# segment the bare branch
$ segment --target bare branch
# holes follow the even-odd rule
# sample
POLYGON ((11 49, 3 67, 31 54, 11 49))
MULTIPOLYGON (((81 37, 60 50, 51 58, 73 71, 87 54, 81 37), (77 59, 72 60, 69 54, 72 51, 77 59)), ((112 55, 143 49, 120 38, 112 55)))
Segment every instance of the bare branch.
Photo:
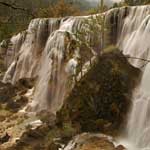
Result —
POLYGON ((2 5, 10 8, 16 10, 24 11, 25 12, 33 17, 34 17, 36 16, 32 13, 26 8, 21 7, 16 5, 15 1, 16 2, 15 0, 13 3, 1 2, 0 0, 0 5, 2 5))
POLYGON ((15 6, 13 2, 13 4, 11 4, 4 2, 0 2, 0 4, 11 8, 16 10, 17 9, 24 11, 27 11, 27 9, 20 7, 15 6))
POLYGON ((125 58, 132 59, 136 59, 147 62, 150 62, 150 60, 141 58, 129 56, 125 56, 125 58))

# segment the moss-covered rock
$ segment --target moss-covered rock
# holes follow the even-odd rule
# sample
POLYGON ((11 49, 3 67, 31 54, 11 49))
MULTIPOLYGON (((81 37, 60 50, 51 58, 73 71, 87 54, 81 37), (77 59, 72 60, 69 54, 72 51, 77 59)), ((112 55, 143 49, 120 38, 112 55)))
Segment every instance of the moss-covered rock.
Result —
POLYGON ((90 70, 75 86, 70 95, 66 99, 62 108, 57 114, 57 124, 62 127, 66 123, 70 123, 74 127, 81 131, 98 131, 109 132, 114 130, 112 129, 118 129, 123 121, 125 120, 126 114, 130 104, 130 100, 132 93, 132 91, 139 76, 140 72, 139 70, 131 66, 121 52, 117 51, 108 52, 99 57, 97 62, 93 66, 90 70))

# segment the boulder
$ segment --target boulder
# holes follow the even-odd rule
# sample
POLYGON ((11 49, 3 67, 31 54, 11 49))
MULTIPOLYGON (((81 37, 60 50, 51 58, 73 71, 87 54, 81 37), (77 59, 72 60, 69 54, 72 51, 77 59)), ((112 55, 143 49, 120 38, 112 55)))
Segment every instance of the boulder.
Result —
POLYGON ((111 138, 105 135, 101 134, 95 134, 87 133, 83 133, 73 138, 73 140, 69 142, 69 144, 63 149, 66 150, 114 150, 115 148, 114 144, 112 143, 111 138))
POLYGON ((4 136, 0 137, 0 144, 3 144, 9 141, 10 137, 10 136, 7 132, 4 136))

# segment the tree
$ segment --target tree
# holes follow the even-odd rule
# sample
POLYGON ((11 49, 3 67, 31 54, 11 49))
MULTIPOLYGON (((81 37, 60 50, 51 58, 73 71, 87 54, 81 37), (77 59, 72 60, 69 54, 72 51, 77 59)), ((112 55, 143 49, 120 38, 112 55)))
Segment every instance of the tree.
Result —
POLYGON ((61 17, 73 15, 79 15, 80 13, 80 9, 76 6, 79 6, 79 0, 73 1, 75 3, 70 3, 70 1, 68 0, 0 0, 0 41, 2 41, 4 39, 9 38, 14 34, 26 29, 31 19, 41 17, 61 17))
POLYGON ((93 55, 97 55, 97 54, 101 55, 105 46, 105 45, 107 41, 107 35, 109 32, 109 25, 105 23, 105 17, 103 13, 104 11, 104 1, 102 0, 100 2, 99 12, 101 12, 100 14, 94 15, 83 21, 82 21, 80 29, 77 30, 75 34, 76 40, 77 38, 78 47, 80 48, 84 47, 84 49, 89 50, 93 55))
POLYGON ((81 73, 81 78, 82 76, 82 67, 85 62, 90 60, 90 65, 93 65, 92 61, 96 59, 93 58, 98 55, 100 57, 103 53, 107 39, 107 35, 109 32, 109 25, 105 23, 105 17, 103 13, 104 12, 103 8, 104 5, 103 0, 101 2, 101 6, 99 12, 102 12, 99 14, 93 15, 89 17, 86 19, 82 20, 80 27, 76 31, 75 35, 76 43, 77 43, 76 48, 78 47, 80 51, 81 56, 85 56, 83 57, 81 57, 79 63, 79 70, 81 73))
POLYGON ((74 15, 80 15, 80 11, 78 7, 74 5, 73 5, 70 3, 65 2, 65 0, 59 0, 59 1, 51 5, 49 5, 49 7, 41 9, 39 12, 38 16, 41 17, 62 17, 74 15))
POLYGON ((132 6, 137 5, 149 4, 150 2, 150 0, 125 0, 125 3, 132 6))
POLYGON ((100 2, 100 12, 103 13, 104 1, 102 0, 100 2))
MULTIPOLYGON (((0 41, 4 39, 9 38, 14 34, 19 32, 27 28, 28 24, 31 19, 36 17, 35 11, 32 9, 31 5, 28 5, 29 1, 31 2, 31 0, 26 1, 22 0, 18 1, 14 0, 0 0, 0 41)), ((38 0, 32 0, 36 2, 38 0)))

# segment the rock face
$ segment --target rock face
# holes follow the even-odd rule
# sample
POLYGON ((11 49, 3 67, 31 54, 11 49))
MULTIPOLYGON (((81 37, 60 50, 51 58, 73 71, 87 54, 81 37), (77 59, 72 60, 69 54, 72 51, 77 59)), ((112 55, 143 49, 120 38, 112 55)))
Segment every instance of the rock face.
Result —
POLYGON ((113 129, 117 129, 123 121, 125 121, 127 111, 130 105, 131 92, 138 78, 139 71, 133 67, 128 63, 126 59, 119 51, 114 51, 116 52, 112 52, 104 54, 98 60, 92 67, 82 80, 76 84, 70 95, 66 99, 62 108, 57 114, 58 124, 63 126, 64 123, 71 123, 72 126, 76 128, 77 127, 81 131, 101 131, 105 132, 109 131, 110 133, 113 129))
POLYGON ((27 91, 29 89, 33 87, 34 83, 34 79, 23 79, 19 80, 16 84, 17 85, 13 85, 10 83, 5 83, 7 84, 0 82, 0 105, 4 104, 5 108, 6 109, 10 110, 14 112, 16 112, 22 108, 26 105, 28 101, 27 97, 24 96, 24 95, 27 91))
MULTIPOLYGON (((30 97, 29 93, 34 85, 34 79, 21 79, 15 84, 17 85, 13 85, 10 83, 4 83, 0 82, 0 123, 1 121, 0 130, 0 147, 3 150, 7 147, 11 146, 14 143, 15 139, 20 137, 25 130, 29 117, 28 116, 24 111, 29 101, 30 97)), ((31 118, 33 116, 30 116, 30 120, 31 118)))

